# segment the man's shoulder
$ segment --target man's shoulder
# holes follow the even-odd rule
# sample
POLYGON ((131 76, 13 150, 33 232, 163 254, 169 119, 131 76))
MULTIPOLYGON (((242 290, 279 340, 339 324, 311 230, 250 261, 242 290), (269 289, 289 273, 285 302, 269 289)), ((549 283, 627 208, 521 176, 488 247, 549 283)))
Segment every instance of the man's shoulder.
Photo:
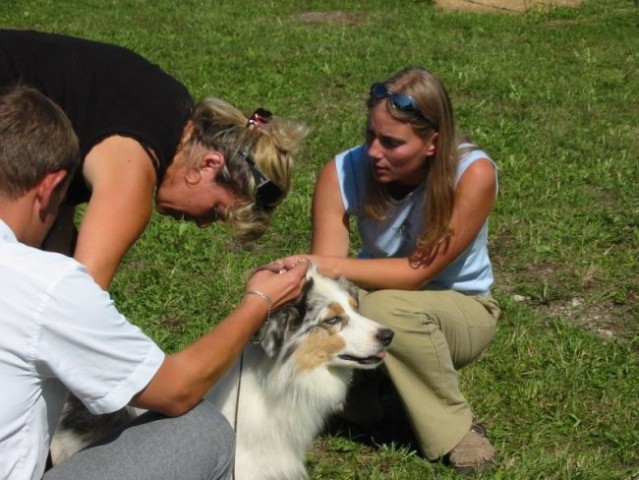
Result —
POLYGON ((72 272, 89 275, 85 268, 74 259, 58 253, 45 251, 19 243, 4 243, 0 244, 0 275, 5 277, 4 281, 27 277, 32 280, 46 283, 56 281, 72 272))

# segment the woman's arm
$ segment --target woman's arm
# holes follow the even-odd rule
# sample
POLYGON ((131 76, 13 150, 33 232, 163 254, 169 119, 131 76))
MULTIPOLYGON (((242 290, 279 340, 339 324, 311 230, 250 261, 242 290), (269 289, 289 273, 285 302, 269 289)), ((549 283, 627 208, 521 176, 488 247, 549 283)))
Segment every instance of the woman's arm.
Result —
MULTIPOLYGON (((167 356, 160 368, 147 387, 134 397, 131 404, 138 407, 150 409, 172 416, 183 414, 199 402, 208 391, 226 372, 239 356, 246 344, 259 328, 263 322, 267 312, 268 303, 258 295, 246 295, 235 310, 210 332, 175 354, 167 356)), ((302 292, 308 267, 308 263, 298 263, 295 267, 282 274, 267 270, 257 271, 247 284, 247 290, 258 290, 268 295, 273 301, 273 311, 296 299, 302 292)))
MULTIPOLYGON (((411 263, 408 258, 372 259, 348 258, 339 251, 320 248, 314 249, 308 258, 319 266, 320 271, 329 276, 336 277, 343 276, 363 288, 372 289, 393 289, 414 290, 422 287, 456 259, 470 244, 477 235, 492 209, 496 194, 496 178, 494 166, 488 159, 479 159, 469 166, 462 176, 457 186, 455 206, 452 217, 452 226, 454 233, 450 238, 447 248, 441 248, 430 262, 417 265, 411 263)), ((337 224, 339 215, 319 211, 324 209, 334 210, 329 200, 319 201, 332 194, 339 197, 338 189, 329 182, 323 183, 318 182, 317 189, 324 192, 316 192, 318 201, 314 203, 313 213, 325 221, 322 223, 313 221, 313 238, 326 239, 320 244, 331 244, 331 235, 340 231, 337 224)), ((298 260, 301 256, 294 256, 280 261, 286 267, 298 260)))
POLYGON ((312 210, 312 236, 311 253, 317 255, 344 257, 348 256, 350 238, 349 227, 349 217, 345 210, 340 192, 335 161, 333 158, 321 171, 314 192, 312 210))
POLYGON ((138 142, 128 137, 112 136, 93 147, 85 159, 82 172, 92 191, 90 200, 80 226, 74 257, 85 266, 98 284, 104 289, 108 288, 122 259, 128 250, 143 232, 152 214, 154 189, 156 182, 156 175, 150 157, 138 142))

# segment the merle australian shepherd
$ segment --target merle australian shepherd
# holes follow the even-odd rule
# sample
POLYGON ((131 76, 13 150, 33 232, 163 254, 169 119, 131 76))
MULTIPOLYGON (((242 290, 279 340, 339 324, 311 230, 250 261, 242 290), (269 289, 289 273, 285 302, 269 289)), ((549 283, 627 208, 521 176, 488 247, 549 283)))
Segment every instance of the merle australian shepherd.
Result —
MULTIPOLYGON (((334 280, 321 275, 311 266, 304 294, 293 304, 277 312, 263 325, 260 335, 264 339, 258 344, 249 344, 238 361, 207 395, 229 420, 236 433, 235 480, 299 480, 307 477, 304 462, 306 452, 315 438, 320 434, 328 418, 343 405, 354 369, 371 369, 380 365, 393 336, 392 331, 357 313, 357 289, 344 279, 334 280)), ((140 413, 132 409, 113 415, 91 416, 78 401, 68 403, 52 446, 52 454, 55 464, 96 440, 104 433, 121 425, 123 420, 140 413)))

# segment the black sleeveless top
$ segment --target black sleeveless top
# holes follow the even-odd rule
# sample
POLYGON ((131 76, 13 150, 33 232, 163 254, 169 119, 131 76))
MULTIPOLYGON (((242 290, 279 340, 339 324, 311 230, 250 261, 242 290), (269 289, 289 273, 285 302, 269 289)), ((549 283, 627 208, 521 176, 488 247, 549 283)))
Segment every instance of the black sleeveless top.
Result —
MULTIPOLYGON (((0 30, 0 86, 23 84, 36 88, 58 104, 68 116, 79 139, 82 158, 100 141, 111 135, 120 135, 134 138, 151 154, 159 183, 173 158, 194 101, 185 86, 142 57, 126 48, 77 38, 31 31, 0 30)), ((78 171, 67 194, 67 203, 76 204, 88 201, 91 193, 84 181, 82 173, 78 171)))

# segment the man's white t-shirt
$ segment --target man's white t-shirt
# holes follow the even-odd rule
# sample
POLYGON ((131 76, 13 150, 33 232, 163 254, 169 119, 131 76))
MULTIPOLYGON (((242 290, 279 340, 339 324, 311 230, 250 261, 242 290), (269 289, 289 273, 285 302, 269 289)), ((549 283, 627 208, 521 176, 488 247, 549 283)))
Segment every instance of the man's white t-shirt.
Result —
POLYGON ((127 321, 116 309, 109 295, 99 287, 81 264, 65 256, 32 248, 18 242, 10 228, 0 220, 0 389, 0 477, 14 480, 42 478, 47 452, 69 389, 94 413, 110 413, 123 407, 148 384, 159 368, 165 356, 161 349, 138 328, 127 321))

